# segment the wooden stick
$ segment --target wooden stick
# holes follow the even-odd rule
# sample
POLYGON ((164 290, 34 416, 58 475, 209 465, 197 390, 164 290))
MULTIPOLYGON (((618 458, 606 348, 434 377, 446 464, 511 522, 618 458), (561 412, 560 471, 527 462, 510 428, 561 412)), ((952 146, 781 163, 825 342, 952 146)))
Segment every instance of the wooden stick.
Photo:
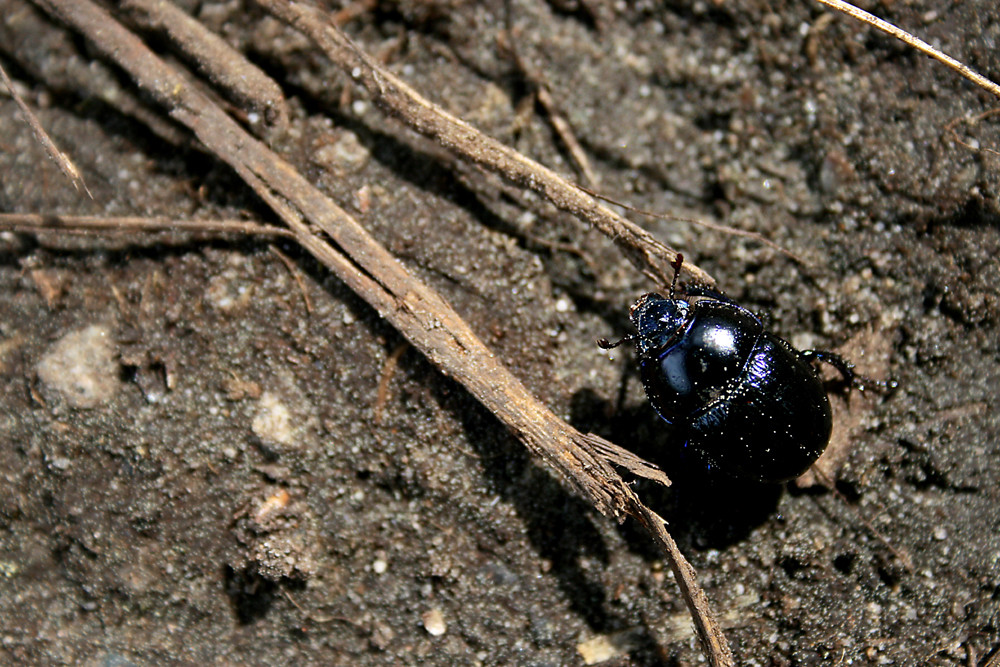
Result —
POLYGON ((20 96, 2 66, 0 66, 0 78, 9 91, 12 97, 19 108, 26 122, 32 130, 37 140, 63 173, 71 182, 77 190, 83 190, 92 200, 93 197, 78 169, 69 157, 61 151, 45 130, 41 123, 20 96))
POLYGON ((538 458, 545 460, 575 484, 603 512, 620 517, 634 494, 602 457, 595 456, 584 437, 546 408, 505 368, 442 297, 415 278, 353 218, 299 174, 297 170, 240 127, 212 101, 151 52, 136 36, 116 22, 107 12, 89 0, 36 0, 37 4, 83 33, 108 57, 132 75, 137 82, 169 110, 171 116, 189 127, 210 151, 229 164, 261 196, 290 227, 299 242, 396 327, 438 367, 464 385, 520 438, 538 458))
POLYGON ((232 233, 243 235, 257 235, 295 238, 294 234, 288 229, 241 220, 185 220, 165 218, 130 217, 110 217, 0 213, 0 229, 38 233, 42 231, 89 231, 112 232, 117 231, 133 233, 137 231, 150 232, 181 231, 187 232, 232 233))
POLYGON ((650 512, 595 447, 596 442, 638 462, 662 478, 662 472, 596 435, 579 433, 535 398, 500 362, 442 297, 409 274, 399 262, 347 213, 299 174, 297 170, 244 130, 203 93, 188 84, 175 70, 153 54, 141 41, 90 0, 34 0, 37 4, 83 33, 106 57, 116 62, 165 107, 173 118, 188 126, 210 151, 229 164, 290 227, 299 243, 391 323, 441 371, 457 380, 511 429, 528 450, 557 470, 602 512, 620 519, 629 513, 637 517, 656 538, 675 572, 712 666, 734 665, 728 646, 689 565, 669 538, 665 545, 663 521, 650 512))
POLYGON ((844 13, 868 24, 902 41, 912 47, 948 66, 969 80, 1000 98, 1000 86, 979 74, 967 66, 906 31, 843 0, 817 0, 822 4, 844 13))
POLYGON ((146 29, 161 31, 215 84, 225 91, 228 97, 242 107, 258 113, 270 124, 280 129, 288 124, 288 111, 284 96, 278 84, 221 38, 168 0, 122 0, 120 6, 135 23, 146 29))
MULTIPOLYGON (((311 38, 329 58, 366 88, 376 104, 415 130, 470 161, 540 194, 557 207, 585 220, 614 241, 626 257, 651 280, 663 287, 670 284, 673 274, 672 263, 678 254, 637 225, 614 213, 586 192, 549 169, 483 133, 426 99, 356 46, 321 10, 286 0, 256 0, 261 6, 311 38)), ((699 267, 685 262, 684 268, 697 283, 714 287, 715 279, 699 267)))

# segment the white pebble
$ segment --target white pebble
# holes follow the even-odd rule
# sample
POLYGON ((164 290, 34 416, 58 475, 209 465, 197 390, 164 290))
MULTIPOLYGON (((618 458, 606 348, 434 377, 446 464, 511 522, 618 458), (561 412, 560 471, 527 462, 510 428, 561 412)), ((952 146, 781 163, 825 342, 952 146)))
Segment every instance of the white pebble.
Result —
POLYGON ((62 395, 69 405, 78 408, 93 408, 110 400, 115 394, 120 386, 118 366, 114 359, 115 351, 109 328, 102 325, 95 325, 69 333, 55 343, 38 363, 36 370, 42 383, 62 395))
POLYGON ((435 607, 422 614, 422 619, 425 630, 432 636, 440 636, 446 633, 447 627, 444 617, 441 611, 435 607))

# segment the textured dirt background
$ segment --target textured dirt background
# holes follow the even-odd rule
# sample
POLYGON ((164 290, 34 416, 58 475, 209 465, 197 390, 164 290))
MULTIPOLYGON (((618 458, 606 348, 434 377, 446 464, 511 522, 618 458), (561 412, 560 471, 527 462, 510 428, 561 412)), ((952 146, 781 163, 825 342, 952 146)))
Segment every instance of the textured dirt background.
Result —
MULTIPOLYGON (((751 241, 657 220, 643 223, 718 278, 726 293, 771 316, 772 328, 802 347, 844 348, 870 370, 897 378, 902 388, 888 399, 853 399, 837 437, 848 446, 837 484, 843 494, 743 485, 710 475, 678 453, 642 395, 628 352, 602 353, 593 340, 625 333, 627 305, 648 286, 604 237, 471 169, 452 170, 436 148, 389 121, 301 38, 242 2, 182 4, 268 71, 289 94, 294 118, 277 148, 360 219, 417 274, 440 290, 528 385, 574 424, 662 461, 677 483, 670 492, 638 485, 645 499, 665 514, 720 613, 740 664, 980 664, 1000 641, 1000 330, 1000 156, 952 142, 948 122, 987 111, 997 101, 904 46, 808 5, 747 2, 464 2, 382 3, 346 26, 351 35, 423 93, 519 150, 571 176, 574 168, 498 42, 508 8, 519 54, 541 72, 592 161, 604 193, 645 209, 700 216, 762 233, 802 257, 802 265, 751 241)), ((0 655, 9 663, 113 665, 216 662, 254 664, 578 664, 603 646, 611 664, 695 664, 701 659, 679 596, 646 537, 632 525, 616 526, 564 490, 482 407, 409 348, 379 393, 387 362, 404 341, 372 311, 294 246, 276 243, 296 264, 293 274, 266 242, 242 239, 29 237, 0 233, 0 655), (67 367, 66 351, 88 350, 88 367, 67 367)), ((117 72, 94 64, 85 44, 19 2, 4 2, 2 61, 48 129, 83 171, 96 200, 82 199, 47 160, 7 96, 0 99, 0 211, 274 219, 229 170, 191 147, 173 144, 84 90, 130 88, 117 72)), ((1000 79, 1000 12, 993 1, 878 3, 867 8, 924 36, 994 80, 1000 79)), ((966 141, 999 149, 996 118, 955 128, 966 141)))

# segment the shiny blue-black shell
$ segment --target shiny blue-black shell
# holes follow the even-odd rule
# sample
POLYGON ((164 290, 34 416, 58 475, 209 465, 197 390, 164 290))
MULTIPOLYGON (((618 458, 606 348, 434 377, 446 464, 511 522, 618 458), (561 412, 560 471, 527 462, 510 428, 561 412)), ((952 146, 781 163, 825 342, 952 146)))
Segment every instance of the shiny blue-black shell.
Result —
POLYGON ((827 447, 832 425, 829 399, 818 374, 808 357, 777 336, 767 331, 758 316, 718 293, 704 291, 696 295, 669 299, 654 293, 643 295, 632 307, 630 316, 637 330, 636 343, 641 380, 651 405, 663 419, 677 428, 687 444, 710 465, 735 476, 752 478, 764 482, 779 482, 794 478, 805 472, 827 447))

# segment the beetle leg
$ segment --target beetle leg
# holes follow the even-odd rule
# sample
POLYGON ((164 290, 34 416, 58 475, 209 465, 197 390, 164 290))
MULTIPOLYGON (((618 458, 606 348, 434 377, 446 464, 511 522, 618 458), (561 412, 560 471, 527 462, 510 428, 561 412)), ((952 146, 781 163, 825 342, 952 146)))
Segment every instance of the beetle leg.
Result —
POLYGON ((860 380, 854 371, 854 364, 836 353, 818 350, 803 350, 800 354, 805 358, 811 360, 813 359, 827 363, 834 367, 842 376, 845 382, 854 388, 860 380))
POLYGON ((810 360, 814 359, 831 365, 840 373, 846 383, 851 387, 863 391, 870 388, 882 391, 891 391, 898 387, 898 382, 893 380, 887 381, 881 381, 859 375, 855 371, 855 365, 840 355, 829 351, 813 350, 800 351, 803 358, 810 360))

